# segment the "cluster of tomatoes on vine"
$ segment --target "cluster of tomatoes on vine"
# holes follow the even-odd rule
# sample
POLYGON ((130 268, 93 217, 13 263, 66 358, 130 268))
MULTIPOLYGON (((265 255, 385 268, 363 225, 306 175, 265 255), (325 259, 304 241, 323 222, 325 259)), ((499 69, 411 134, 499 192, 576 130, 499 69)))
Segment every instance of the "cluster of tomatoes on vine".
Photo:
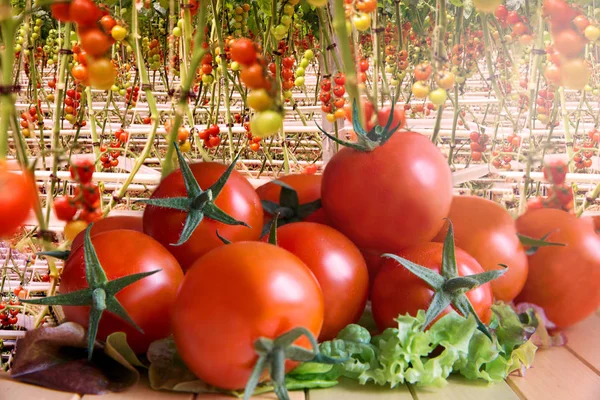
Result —
POLYGON ((414 70, 414 77, 415 81, 411 89, 414 97, 418 99, 424 99, 428 97, 431 103, 436 106, 440 106, 444 104, 447 98, 447 89, 450 89, 454 84, 455 79, 453 74, 444 70, 439 72, 434 79, 438 87, 431 91, 429 79, 432 77, 432 67, 427 61, 416 66, 414 70))
POLYGON ((554 208, 569 212, 573 210, 573 201, 574 197, 572 188, 565 183, 568 168, 566 162, 560 159, 555 159, 546 163, 543 168, 544 179, 552 185, 547 191, 547 198, 540 196, 535 197, 530 199, 527 204, 528 210, 532 210, 544 208, 554 208))
POLYGON ((509 153, 515 153, 520 146, 522 139, 518 134, 514 133, 506 137, 506 141, 501 147, 500 151, 496 150, 492 151, 492 158, 493 156, 492 164, 495 168, 509 170, 511 169, 511 163, 514 158, 512 154, 509 153), (500 152, 504 153, 506 154, 500 154, 500 152))
POLYGON ((0 303, 0 323, 3 328, 8 328, 12 326, 16 326, 18 319, 18 315, 21 311, 17 307, 21 305, 20 301, 17 297, 13 297, 8 302, 5 300, 0 303))
POLYGON ((321 102, 321 110, 326 113, 326 118, 329 122, 333 122, 337 119, 344 118, 346 113, 344 109, 345 103, 345 83, 346 79, 344 73, 338 72, 333 76, 333 80, 336 86, 332 86, 331 78, 327 76, 322 79, 320 83, 320 90, 319 99, 321 102))
POLYGON ((31 131, 36 129, 36 125, 39 123, 43 123, 44 120, 38 119, 38 111, 42 116, 41 100, 38 100, 37 106, 34 105, 30 107, 28 111, 21 112, 21 120, 20 125, 22 129, 21 130, 22 135, 27 138, 31 136, 31 131))
POLYGON ((600 134, 595 127, 587 133, 588 139, 583 143, 582 148, 574 147, 575 154, 573 158, 575 165, 575 169, 581 170, 592 167, 592 158, 594 155, 594 147, 598 147, 598 142, 600 134))
POLYGON ((58 219, 67 222, 65 229, 65 235, 67 239, 72 240, 77 233, 90 223, 100 219, 102 215, 100 211, 100 192, 99 187, 92 182, 93 175, 95 170, 94 162, 87 159, 77 159, 71 163, 69 168, 71 179, 77 183, 72 196, 66 194, 55 198, 53 204, 54 211, 58 219))
POLYGON ((98 89, 107 90, 113 85, 116 77, 116 70, 110 59, 106 55, 115 41, 123 40, 127 35, 127 30, 116 22, 106 9, 98 7, 92 0, 74 0, 69 3, 55 3, 50 6, 53 17, 62 22, 76 22, 81 50, 77 56, 78 65, 73 66, 71 72, 75 79, 87 86, 92 86, 98 89))
MULTIPOLYGON (((555 99, 554 90, 555 90, 553 86, 549 86, 545 89, 538 90, 538 96, 536 100, 536 116, 539 121, 548 125, 550 112, 553 106, 555 99)), ((554 123, 558 124, 558 120, 554 123)))
POLYGON ((471 156, 471 160, 475 162, 481 161, 484 153, 487 149, 487 145, 489 141, 489 136, 483 132, 483 134, 477 131, 472 131, 469 136, 470 142, 471 156))
POLYGON ((592 25, 586 16, 578 9, 569 4, 564 0, 544 0, 543 7, 543 14, 550 20, 550 28, 553 44, 545 49, 550 64, 545 67, 544 75, 549 82, 555 85, 581 91, 588 83, 591 73, 590 67, 583 57, 582 53, 586 45, 590 40, 595 41, 600 37, 600 29, 592 25))
MULTIPOLYGON (((75 89, 69 89, 66 91, 66 95, 64 99, 64 106, 63 110, 65 119, 72 124, 74 124, 76 120, 76 114, 78 110, 80 105, 81 95, 81 87, 79 86, 75 89)), ((85 126, 85 121, 82 121, 82 126, 85 126)))
POLYGON ((212 124, 212 125, 203 130, 198 133, 198 137, 203 141, 203 146, 208 149, 216 147, 221 143, 220 131, 220 127, 216 124, 212 124))
POLYGON ((246 136, 248 140, 248 146, 253 152, 257 152, 260 150, 261 146, 262 138, 258 136, 254 136, 251 131, 250 123, 246 121, 243 125, 243 126, 246 132, 246 136))
POLYGON ((139 93, 140 87, 136 85, 136 86, 132 87, 128 87, 126 90, 125 100, 127 104, 132 106, 133 107, 137 106, 137 102, 139 97, 139 93))
POLYGON ((533 39, 531 35, 531 31, 528 18, 519 14, 516 10, 508 11, 505 5, 501 4, 497 8, 494 13, 501 26, 504 28, 510 27, 511 31, 511 37, 514 39, 518 38, 521 44, 528 45, 532 43, 533 39))

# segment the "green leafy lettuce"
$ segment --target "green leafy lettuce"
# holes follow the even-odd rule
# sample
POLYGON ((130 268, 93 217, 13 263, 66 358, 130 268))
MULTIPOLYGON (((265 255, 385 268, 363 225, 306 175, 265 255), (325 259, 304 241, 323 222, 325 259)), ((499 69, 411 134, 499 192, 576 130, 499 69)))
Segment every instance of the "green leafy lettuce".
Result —
POLYGON ((361 384, 372 383, 394 387, 407 383, 423 386, 444 386, 450 373, 458 373, 469 379, 482 379, 488 382, 500 382, 512 372, 531 366, 536 349, 529 339, 535 330, 535 319, 527 315, 518 315, 507 305, 500 304, 492 306, 493 316, 490 326, 492 340, 477 328, 477 323, 472 315, 467 318, 453 312, 436 321, 428 330, 424 330, 425 312, 420 311, 415 318, 409 315, 397 317, 398 327, 387 329, 373 338, 367 329, 355 324, 347 326, 336 338, 320 344, 320 352, 327 356, 346 359, 345 363, 324 366, 312 363, 303 364, 289 374, 289 378, 306 382, 311 380, 332 383, 342 376, 356 380, 361 384))

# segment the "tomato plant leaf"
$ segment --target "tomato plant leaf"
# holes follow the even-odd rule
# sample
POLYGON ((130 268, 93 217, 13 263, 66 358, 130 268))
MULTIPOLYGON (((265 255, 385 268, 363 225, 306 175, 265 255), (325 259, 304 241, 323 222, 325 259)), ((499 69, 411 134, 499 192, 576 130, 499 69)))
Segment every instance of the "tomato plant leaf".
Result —
POLYGON ((17 341, 18 350, 15 355, 11 373, 13 379, 53 389, 84 394, 105 394, 111 392, 119 392, 135 385, 139 379, 139 373, 117 350, 109 345, 104 347, 97 345, 92 358, 88 360, 86 348, 86 333, 84 328, 74 323, 67 322, 57 327, 44 327, 27 332, 25 336, 17 341))
POLYGON ((135 367, 146 368, 148 367, 141 362, 135 353, 131 348, 127 342, 127 335, 123 332, 116 332, 109 335, 106 340, 105 347, 105 352, 113 358, 122 357, 126 362, 135 367))

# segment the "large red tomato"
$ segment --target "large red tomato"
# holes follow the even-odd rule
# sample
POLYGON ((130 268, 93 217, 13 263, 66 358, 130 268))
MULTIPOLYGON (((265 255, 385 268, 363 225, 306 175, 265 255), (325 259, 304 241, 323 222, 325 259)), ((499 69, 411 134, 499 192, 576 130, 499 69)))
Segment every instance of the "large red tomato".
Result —
MULTIPOLYGON (((138 231, 139 232, 143 232, 142 220, 141 216, 113 216, 101 219, 95 222, 90 231, 90 236, 93 237, 103 232, 117 230, 121 229, 138 231)), ((71 251, 75 250, 84 243, 85 230, 77 235, 73 241, 71 247, 71 251)))
MULTIPOLYGON (((112 280, 132 274, 157 270, 161 271, 140 280, 120 291, 116 297, 134 321, 144 332, 143 334, 119 317, 109 312, 104 312, 100 321, 97 339, 104 340, 111 333, 121 331, 126 333, 128 343, 136 353, 144 353, 153 341, 169 336, 170 332, 169 321, 172 307, 181 281, 183 277, 183 273, 175 258, 155 240, 145 234, 131 230, 114 230, 95 235, 91 240, 108 280, 112 280)), ((61 276, 60 293, 68 293, 89 287, 85 275, 84 246, 79 246, 70 256, 66 262, 61 276)), ((64 306, 63 310, 68 321, 73 321, 87 328, 89 315, 89 307, 75 306, 64 306)))
MULTIPOLYGON (((173 246, 178 242, 187 214, 182 211, 147 205, 144 211, 143 218, 144 232, 157 240, 175 256, 184 270, 188 269, 196 260, 209 251, 224 244, 216 235, 217 229, 221 235, 234 242, 259 239, 263 222, 263 210, 259 198, 251 184, 238 172, 234 170, 215 202, 218 207, 235 219, 247 223, 250 227, 227 225, 205 217, 196 229, 187 242, 179 246, 173 246)), ((212 186, 225 171, 228 167, 219 163, 203 162, 188 165, 201 188, 205 190, 212 186)), ((177 170, 163 179, 152 195, 152 198, 179 197, 186 197, 187 193, 182 176, 181 171, 177 170)))
MULTIPOLYGON (((300 174, 293 174, 291 175, 283 176, 276 179, 295 189, 298 195, 299 205, 310 203, 321 198, 321 189, 322 175, 300 174)), ((275 183, 269 182, 255 189, 261 200, 270 201, 279 204, 281 190, 281 186, 275 183)), ((324 211, 320 208, 303 220, 320 223, 327 224, 328 220, 324 211)), ((273 217, 265 210, 265 223, 273 217)))
POLYGON ((439 231, 450 208, 452 197, 452 179, 450 170, 445 159, 436 146, 425 136, 412 132, 401 132, 395 134, 384 144, 371 151, 360 151, 345 147, 334 155, 325 168, 322 186, 322 201, 325 212, 333 225, 350 238, 359 248, 386 251, 399 249, 430 241, 439 231))
MULTIPOLYGON (((506 302, 512 301, 519 293, 523 287, 527 278, 528 265, 526 253, 518 238, 514 220, 505 208, 494 202, 477 196, 454 196, 448 218, 453 222, 455 244, 475 258, 484 270, 495 270, 499 268, 499 264, 504 264, 509 267, 505 274, 491 283, 493 293, 495 298, 506 302)), ((434 241, 443 243, 447 232, 447 222, 442 229, 434 239, 434 241)))
POLYGON ((14 233, 20 227, 24 224, 34 203, 36 194, 34 190, 34 186, 30 176, 26 173, 18 173, 10 172, 4 165, 0 165, 0 238, 8 236, 14 233))
MULTIPOLYGON (((274 338, 296 327, 304 327, 318 337, 323 321, 323 296, 316 278, 299 258, 284 249, 261 242, 240 242, 217 248, 200 258, 186 274, 178 294, 171 321, 175 342, 179 353, 193 373, 207 383, 225 389, 239 389, 244 387, 258 358, 253 343, 260 337, 274 338)), ((309 342, 302 336, 295 344, 309 348, 309 342)), ((288 362, 286 370, 290 370, 296 364, 288 362)))
POLYGON ((517 302, 528 302, 543 307, 548 318, 560 329, 570 326, 586 318, 600 307, 600 237, 595 232, 592 223, 561 210, 553 209, 540 209, 528 212, 518 218, 516 224, 518 232, 523 235, 539 239, 548 234, 547 241, 566 244, 564 247, 556 246, 542 247, 529 257, 529 275, 523 290, 516 299, 517 302))
MULTIPOLYGON (((407 313, 414 316, 420 310, 426 310, 430 305, 434 292, 429 285, 394 260, 386 258, 375 280, 371 294, 373 315, 378 328, 382 330, 388 327, 397 327, 396 318, 407 313)), ((401 250, 397 255, 439 273, 441 269, 443 244, 439 243, 426 243, 401 250)), ((493 300, 490 284, 487 283, 466 293, 466 294, 479 318, 485 323, 489 323, 491 316, 491 307, 493 300)), ((483 270, 476 260, 463 250, 456 248, 455 254, 459 276, 471 275, 483 272, 483 270)), ((448 306, 438 318, 446 314, 452 310, 452 306, 448 306)))
POLYGON ((321 341, 333 339, 347 325, 358 321, 364 310, 368 296, 369 278, 365 261, 359 250, 351 241, 338 231, 326 225, 306 222, 297 222, 280 227, 277 231, 277 245, 298 256, 306 264, 316 277, 322 289, 325 307, 323 327, 319 339, 321 341))

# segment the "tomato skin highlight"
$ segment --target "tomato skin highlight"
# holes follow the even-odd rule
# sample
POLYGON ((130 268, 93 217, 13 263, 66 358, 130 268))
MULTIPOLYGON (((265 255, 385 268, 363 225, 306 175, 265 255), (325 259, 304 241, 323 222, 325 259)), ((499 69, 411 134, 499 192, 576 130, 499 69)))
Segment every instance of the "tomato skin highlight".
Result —
POLYGON ((277 231, 277 245, 289 251, 300 258, 309 268, 317 279, 323 292, 325 310, 323 326, 318 341, 332 340, 346 326, 359 320, 364 310, 368 296, 369 278, 366 263, 359 250, 351 241, 338 231, 328 226, 316 223, 304 222, 297 222, 280 227, 277 231))
POLYGON ((571 326, 593 314, 600 306, 600 236, 595 233, 593 222, 585 218, 580 219, 569 213, 561 210, 545 208, 528 212, 519 217, 516 222, 518 232, 529 237, 538 238, 550 233, 546 240, 567 245, 563 247, 552 246, 539 248, 533 255, 529 256, 529 276, 523 289, 515 301, 533 303, 543 308, 547 316, 560 330, 571 326))
MULTIPOLYGON (((260 200, 253 187, 244 176, 234 170, 219 196, 215 199, 215 204, 226 213, 238 220, 246 222, 251 228, 227 225, 205 217, 186 243, 180 246, 173 246, 178 242, 187 214, 182 211, 147 205, 143 215, 143 226, 144 232, 157 240, 175 256, 185 272, 199 257, 216 247, 224 245, 222 241, 216 236, 216 229, 224 237, 233 242, 259 239, 263 223, 263 211, 260 200)), ((190 163, 190 168, 201 188, 205 190, 212 186, 225 171, 228 166, 212 162, 190 163)), ((152 194, 152 198, 177 197, 188 197, 180 170, 176 170, 164 179, 152 194)))
MULTIPOLYGON (((175 258, 162 246, 150 237, 142 233, 130 230, 116 230, 98 234, 91 239, 99 260, 109 281, 131 274, 161 269, 161 271, 142 279, 117 293, 116 297, 132 318, 144 332, 143 334, 116 315, 107 312, 103 312, 98 331, 98 340, 105 340, 110 333, 121 331, 126 333, 128 343, 137 354, 144 353, 153 341, 169 336, 170 332, 169 324, 163 322, 169 320, 171 311, 183 273, 175 258)), ((89 287, 85 275, 84 247, 80 246, 72 252, 64 267, 61 277, 60 293, 68 293, 89 287)), ((88 327, 89 307, 75 306, 63 306, 66 320, 88 327)))
MULTIPOLYGON (((505 274, 491 283, 492 290, 496 299, 506 302, 512 301, 521 291, 527 278, 528 264, 526 253, 518 238, 514 220, 507 210, 498 203, 476 196, 455 196, 448 217, 453 224, 455 244, 475 258, 485 271, 500 269, 499 264, 504 264, 509 267, 505 274)), ((447 232, 447 222, 432 241, 443 243, 447 232)))
MULTIPOLYGON (((225 389, 243 389, 258 357, 254 349, 254 342, 261 337, 274 338, 298 326, 303 326, 318 337, 323 321, 323 296, 317 280, 305 264, 293 254, 276 246, 259 242, 239 242, 217 248, 203 256, 189 269, 181 285, 173 311, 171 321, 174 339, 179 353, 186 364, 194 374, 207 383, 225 389)), ((303 336, 294 344, 308 348, 310 343, 303 336)), ((291 370, 297 363, 286 362, 286 371, 291 370)))
MULTIPOLYGON (((434 292, 429 285, 394 260, 390 259, 385 259, 375 280, 371 296, 372 302, 373 316, 379 330, 383 330, 389 327, 397 327, 396 317, 407 314, 415 316, 419 310, 426 310, 431 302, 434 292)), ((441 269, 443 244, 439 243, 427 243, 407 248, 396 253, 399 256, 439 273, 441 269)), ((493 300, 490 284, 487 283, 466 293, 477 314, 484 323, 489 323, 491 316, 491 307, 493 300)), ((484 272, 476 260, 464 251, 457 247, 455 252, 458 272, 459 276, 471 275, 484 272)), ((451 311, 454 307, 448 306, 434 321, 451 311)))
POLYGON ((399 249, 430 241, 439 231, 450 208, 452 197, 452 179, 450 170, 445 159, 436 146, 425 136, 412 132, 401 132, 394 135, 383 145, 370 152, 362 152, 345 147, 334 155, 325 168, 322 185, 322 205, 333 226, 346 235, 361 249, 379 250, 383 252, 399 249))

